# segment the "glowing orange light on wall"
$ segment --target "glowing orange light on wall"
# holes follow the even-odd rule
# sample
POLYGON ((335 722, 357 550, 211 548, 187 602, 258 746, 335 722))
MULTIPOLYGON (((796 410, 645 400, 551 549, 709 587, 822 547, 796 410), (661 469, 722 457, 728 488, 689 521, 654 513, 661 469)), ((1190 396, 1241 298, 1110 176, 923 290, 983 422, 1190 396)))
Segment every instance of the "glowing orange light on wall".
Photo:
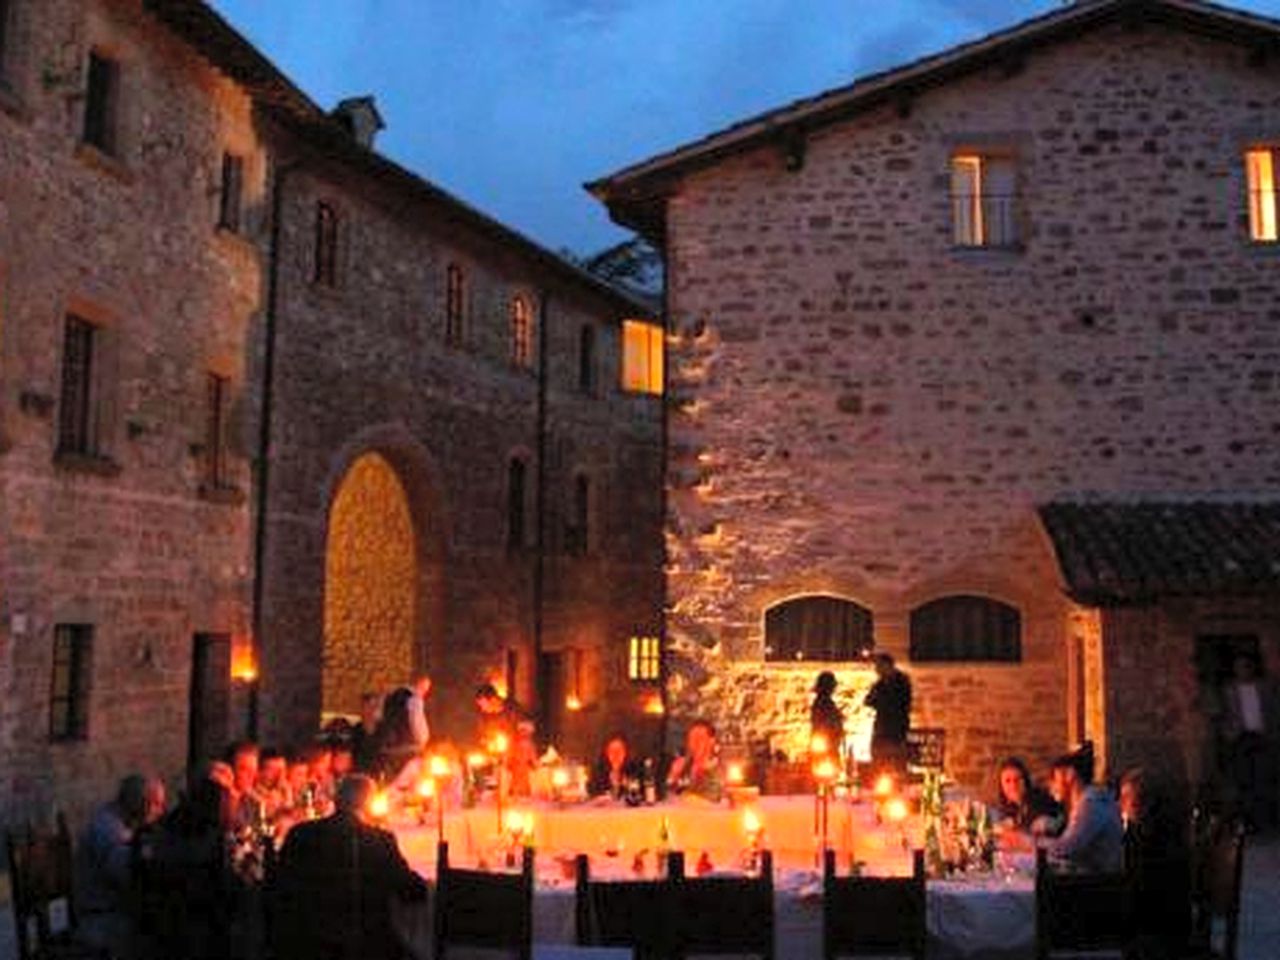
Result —
POLYGON ((565 706, 566 710, 573 712, 577 712, 582 710, 583 706, 581 699, 576 695, 570 695, 566 697, 565 706))
POLYGON ((661 716, 666 712, 660 695, 654 694, 646 699, 643 706, 643 710, 645 714, 650 715, 661 716))
POLYGON ((252 683, 258 679, 258 671, 255 653, 252 643, 246 639, 233 644, 231 656, 230 675, 233 680, 245 683, 252 683))

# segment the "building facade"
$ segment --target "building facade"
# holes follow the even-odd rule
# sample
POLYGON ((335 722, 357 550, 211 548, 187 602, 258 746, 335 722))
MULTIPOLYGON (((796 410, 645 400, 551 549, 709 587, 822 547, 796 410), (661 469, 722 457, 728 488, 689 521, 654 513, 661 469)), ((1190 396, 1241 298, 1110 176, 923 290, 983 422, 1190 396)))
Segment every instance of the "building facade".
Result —
POLYGON ((334 115, 320 109, 199 0, 8 0, 0 4, 0 820, 84 812, 133 769, 159 773, 178 786, 182 772, 253 728, 283 747, 313 735, 325 713, 354 712, 360 694, 428 670, 439 679, 432 719, 445 734, 464 738, 473 689, 488 679, 509 685, 565 743, 586 745, 604 725, 643 715, 646 691, 627 680, 629 638, 657 632, 660 620, 661 386, 623 347, 649 331, 642 306, 372 152, 372 103, 352 100, 334 115))
POLYGON ((990 37, 757 117, 589 185, 618 221, 638 228, 665 250, 671 335, 667 687, 676 724, 707 713, 746 750, 804 755, 810 683, 819 669, 836 669, 859 738, 866 737, 867 648, 890 652, 914 681, 913 726, 944 729, 947 771, 971 786, 990 787, 1000 756, 1021 753, 1038 769, 1073 742, 1090 739, 1107 767, 1154 759, 1196 782, 1210 778, 1217 684, 1236 652, 1280 671, 1280 560, 1274 504, 1280 498, 1276 198, 1271 170, 1280 136, 1276 22, 1186 0, 1074 4, 990 37))

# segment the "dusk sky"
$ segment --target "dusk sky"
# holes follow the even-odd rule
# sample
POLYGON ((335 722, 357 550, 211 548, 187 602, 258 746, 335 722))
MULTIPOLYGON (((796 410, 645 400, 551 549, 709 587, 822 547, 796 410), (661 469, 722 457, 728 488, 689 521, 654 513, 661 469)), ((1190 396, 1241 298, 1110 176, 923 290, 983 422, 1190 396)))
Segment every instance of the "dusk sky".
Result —
MULTIPOLYGON (((373 93, 389 126, 378 141, 379 151, 553 249, 589 254, 625 237, 580 184, 764 110, 990 32, 1060 5, 1054 0, 497 0, 212 0, 214 5, 319 104, 328 108, 345 96, 373 93)), ((1280 0, 1246 0, 1237 6, 1280 18, 1280 0)))

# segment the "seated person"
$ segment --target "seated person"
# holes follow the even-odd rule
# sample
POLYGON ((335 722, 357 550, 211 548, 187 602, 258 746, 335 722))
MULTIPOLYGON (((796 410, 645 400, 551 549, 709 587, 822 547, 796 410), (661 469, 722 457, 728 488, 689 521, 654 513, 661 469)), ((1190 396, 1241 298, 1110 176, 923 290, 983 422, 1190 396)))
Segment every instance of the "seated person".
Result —
POLYGON ((260 753, 258 776, 255 789, 265 817, 272 821, 280 812, 289 806, 286 776, 287 772, 286 759, 280 751, 274 748, 266 748, 260 753))
POLYGON ((1123 867, 1123 829, 1117 805, 1108 791, 1093 784, 1094 764, 1091 752, 1081 750, 1054 760, 1052 772, 1052 786, 1054 797, 1066 808, 1067 820, 1063 834, 1047 843, 1048 854, 1055 865, 1073 872, 1090 873, 1119 873, 1123 867))
POLYGON ((139 925, 134 894, 136 845, 141 833, 164 814, 164 783, 134 774, 121 780, 115 799, 97 810, 79 840, 75 853, 74 883, 78 921, 77 938, 84 945, 113 956, 128 957, 138 955, 142 948, 143 937, 139 925))
POLYGON ((592 772, 588 787, 588 794, 592 797, 622 799, 627 789, 628 781, 637 780, 640 776, 640 766, 631 756, 627 741, 621 733, 615 733, 608 738, 592 772))
POLYGON ((1061 816, 1061 809, 1049 793, 1033 782, 1026 764, 1019 757, 1009 757, 1000 766, 998 778, 998 798, 995 808, 997 825, 1006 829, 1041 835, 1056 832, 1052 828, 1061 816))
POLYGON ((354 772, 354 754, 353 749, 349 742, 343 741, 333 742, 331 749, 331 778, 333 783, 338 784, 347 776, 354 772))
POLYGON ((1136 923, 1139 943, 1138 955, 1145 958, 1179 958, 1190 934, 1190 853, 1183 825, 1187 819, 1176 789, 1166 780, 1162 782, 1139 767, 1131 767, 1120 776, 1118 791, 1119 808, 1125 831, 1125 855, 1134 886, 1136 923))
POLYGON ((686 733, 685 752, 673 760, 667 775, 668 790, 683 795, 698 797, 713 802, 719 802, 723 796, 723 786, 715 731, 711 724, 704 720, 698 720, 691 725, 686 733))
POLYGON ((526 797, 530 792, 530 775, 537 762, 533 719, 514 699, 502 697, 493 685, 486 683, 477 689, 474 700, 478 715, 477 742, 482 751, 491 752, 500 737, 505 739, 505 767, 510 778, 509 787, 512 794, 526 797))
POLYGON ((341 781, 338 791, 334 815, 293 828, 281 852, 273 915, 276 956, 338 960, 399 960, 406 955, 391 920, 393 900, 423 900, 427 893, 426 883, 406 864, 393 834, 366 821, 365 811, 375 788, 370 778, 356 774, 341 781))
POLYGON ((260 752, 258 746, 250 740, 236 741, 228 748, 226 759, 232 770, 231 802, 233 830, 257 824, 262 814, 261 801, 256 789, 260 763, 260 752))
POLYGON ((325 742, 317 742, 308 746, 304 751, 309 773, 309 784, 314 792, 315 801, 321 815, 328 815, 332 810, 335 794, 335 782, 332 770, 332 748, 325 742))

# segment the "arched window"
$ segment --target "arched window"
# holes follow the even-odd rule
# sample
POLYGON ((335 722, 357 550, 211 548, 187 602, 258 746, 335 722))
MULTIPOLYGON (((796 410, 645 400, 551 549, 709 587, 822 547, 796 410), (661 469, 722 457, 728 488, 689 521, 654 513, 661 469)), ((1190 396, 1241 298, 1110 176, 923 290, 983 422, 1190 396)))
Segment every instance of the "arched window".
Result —
POLYGON ((532 310, 528 299, 522 295, 516 295, 510 302, 510 323, 511 357, 512 363, 518 367, 525 368, 531 367, 533 363, 533 323, 532 310))
POLYGON ((524 460, 519 457, 512 457, 508 465, 507 492, 507 550, 518 551, 526 545, 526 522, 525 518, 526 492, 526 479, 527 469, 524 460))
POLYGON ((596 339, 594 325, 583 325, 580 331, 578 383, 579 390, 584 393, 594 393, 596 378, 596 339))
POLYGON ((322 286, 333 287, 337 284, 338 262, 338 214, 335 208, 327 202, 322 201, 317 203, 316 212, 313 258, 313 283, 322 286))
POLYGON ((811 661, 830 662, 859 660, 874 647, 873 618, 871 611, 855 602, 832 596, 812 595, 785 601, 768 609, 765 614, 765 658, 769 661, 811 661))
POLYGON ((451 345, 461 344, 463 337, 463 322, 465 306, 465 277, 462 267, 455 263, 449 263, 446 269, 445 337, 446 342, 451 345))
POLYGON ((986 597, 963 595, 955 595, 936 599, 915 609, 910 615, 910 660, 919 662, 1021 662, 1021 616, 1016 608, 986 597))

